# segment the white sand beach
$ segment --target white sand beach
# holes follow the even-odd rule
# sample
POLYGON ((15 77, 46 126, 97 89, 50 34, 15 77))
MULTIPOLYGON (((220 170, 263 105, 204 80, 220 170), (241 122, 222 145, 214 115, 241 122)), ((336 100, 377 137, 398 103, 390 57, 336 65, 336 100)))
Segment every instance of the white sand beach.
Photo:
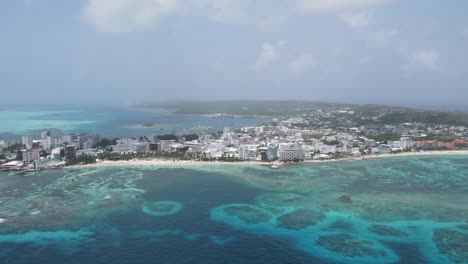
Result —
POLYGON ((93 164, 71 166, 67 168, 86 168, 109 167, 133 167, 144 166, 167 167, 172 167, 170 166, 179 167, 199 166, 212 165, 234 165, 239 166, 246 165, 250 166, 254 165, 271 166, 276 165, 278 166, 290 164, 299 164, 322 163, 330 162, 353 161, 383 158, 399 157, 420 156, 458 155, 468 155, 468 150, 462 150, 458 151, 431 151, 411 152, 407 152, 392 154, 375 154, 358 157, 350 157, 338 159, 324 160, 309 160, 299 163, 284 163, 277 161, 269 163, 268 162, 246 161, 236 162, 214 161, 213 162, 207 161, 183 160, 152 159, 138 159, 115 161, 103 161, 93 164))

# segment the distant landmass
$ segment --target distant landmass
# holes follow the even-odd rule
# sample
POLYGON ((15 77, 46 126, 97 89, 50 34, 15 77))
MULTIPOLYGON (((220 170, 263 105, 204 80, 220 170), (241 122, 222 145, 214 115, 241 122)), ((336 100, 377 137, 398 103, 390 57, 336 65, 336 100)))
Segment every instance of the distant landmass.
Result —
POLYGON ((353 113, 347 117, 358 124, 378 123, 389 124, 413 123, 418 122, 428 124, 442 124, 458 126, 468 126, 468 113, 451 111, 419 109, 404 107, 383 105, 365 104, 356 104, 338 103, 314 101, 239 101, 172 101, 140 104, 139 107, 150 108, 162 108, 177 114, 197 114, 214 115, 218 114, 227 115, 256 116, 264 116, 279 117, 304 114, 320 111, 328 112, 333 111, 342 111, 343 113, 353 113))

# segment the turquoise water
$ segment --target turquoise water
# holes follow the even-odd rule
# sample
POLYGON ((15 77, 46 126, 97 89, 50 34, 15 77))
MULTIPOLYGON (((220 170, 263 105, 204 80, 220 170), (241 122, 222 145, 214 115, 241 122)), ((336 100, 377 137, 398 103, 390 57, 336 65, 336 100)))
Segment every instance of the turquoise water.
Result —
POLYGON ((150 263, 406 263, 468 263, 468 156, 431 156, 381 159, 362 161, 293 165, 274 170, 265 167, 236 165, 228 166, 195 166, 188 168, 132 167, 43 171, 25 176, 4 173, 0 174, 0 263, 150 263))
POLYGON ((136 137, 154 134, 165 134, 170 133, 174 130, 196 127, 198 126, 221 130, 225 127, 230 127, 234 128, 262 123, 270 121, 270 118, 211 118, 200 115, 175 115, 162 110, 147 110, 127 107, 113 108, 74 107, 73 109, 64 108, 44 109, 5 109, 0 112, 0 137, 18 137, 21 135, 31 135, 36 136, 42 131, 46 129, 52 130, 55 135, 68 132, 82 132, 101 135, 107 137, 118 137, 122 136, 131 137, 136 137), (145 127, 144 124, 151 124, 151 127, 145 127))

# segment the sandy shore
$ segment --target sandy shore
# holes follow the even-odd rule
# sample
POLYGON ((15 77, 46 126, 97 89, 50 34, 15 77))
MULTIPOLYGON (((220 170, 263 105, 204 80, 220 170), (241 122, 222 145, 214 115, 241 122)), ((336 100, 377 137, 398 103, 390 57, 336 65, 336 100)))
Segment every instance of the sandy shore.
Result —
MULTIPOLYGON (((245 165, 250 166, 255 165, 270 166, 275 165, 280 166, 286 164, 276 161, 271 163, 251 161, 235 162, 225 162, 217 161, 213 162, 205 161, 169 160, 157 159, 132 159, 134 160, 123 161, 104 161, 93 164, 72 166, 67 168, 86 168, 109 167, 133 167, 144 166, 167 167, 186 167, 193 166, 216 165, 231 165, 240 166, 245 165)), ((308 160, 301 163, 291 163, 294 164, 298 164, 323 163, 330 162, 353 161, 383 158, 398 157, 421 156, 430 156, 453 155, 468 155, 468 150, 462 150, 460 151, 435 151, 413 152, 407 152, 395 154, 384 154, 368 155, 360 157, 349 157, 336 160, 335 159, 329 160, 308 160)))

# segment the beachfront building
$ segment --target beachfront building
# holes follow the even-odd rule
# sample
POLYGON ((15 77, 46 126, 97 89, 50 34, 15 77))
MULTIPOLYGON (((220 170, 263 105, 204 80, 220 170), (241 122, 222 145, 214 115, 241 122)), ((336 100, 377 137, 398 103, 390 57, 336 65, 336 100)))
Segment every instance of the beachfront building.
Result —
POLYGON ((282 161, 293 161, 297 160, 301 161, 305 159, 304 151, 297 144, 291 143, 281 143, 279 147, 279 160, 282 161))
POLYGON ((51 152, 51 159, 56 160, 61 160, 64 156, 65 158, 65 148, 63 147, 55 147, 57 148, 53 148, 51 152))
POLYGON ((239 149, 234 147, 226 147, 225 152, 224 150, 224 155, 225 157, 238 159, 239 157, 239 149))
POLYGON ((412 148, 413 144, 413 140, 411 138, 407 137, 401 137, 400 140, 400 145, 401 149, 405 150, 410 149, 412 148))
POLYGON ((98 155, 103 153, 103 151, 102 150, 94 149, 81 149, 83 150, 79 150, 76 152, 76 156, 81 156, 85 155, 88 156, 92 156, 97 157, 98 155))
POLYGON ((65 157, 67 160, 72 159, 74 159, 76 156, 76 146, 70 144, 65 147, 65 157))
MULTIPOLYGON (((117 140, 117 145, 112 145, 112 152, 121 154, 136 153, 147 152, 148 150, 148 142, 140 142, 139 140, 130 138, 124 138, 117 140)), ((170 151, 170 147, 169 145, 169 149, 170 151)))
POLYGON ((304 159, 307 160, 312 160, 314 155, 315 155, 315 151, 316 151, 314 147, 309 145, 303 145, 302 148, 304 152, 304 159))
POLYGON ((184 142, 184 145, 188 147, 191 152, 199 153, 202 152, 205 146, 205 145, 196 141, 186 141, 188 142, 184 142))
POLYGON ((39 160, 40 158, 39 150, 35 149, 28 149, 23 152, 23 161, 26 163, 28 163, 39 160))
POLYGON ((275 144, 269 144, 267 147, 267 160, 270 161, 277 160, 278 158, 278 146, 275 144))
POLYGON ((264 147, 260 147, 256 150, 258 150, 258 155, 260 160, 265 161, 272 161, 277 159, 277 155, 278 149, 276 145, 274 144, 269 144, 268 146, 264 147))
POLYGON ((10 161, 10 162, 3 164, 0 167, 3 170, 18 170, 25 166, 23 161, 10 161))
POLYGON ((239 150, 239 159, 242 160, 249 160, 253 161, 257 160, 258 152, 258 145, 246 144, 242 145, 240 145, 239 150))
POLYGON ((171 151, 171 146, 176 142, 173 140, 159 140, 160 146, 160 151, 164 151, 168 152, 171 151))

